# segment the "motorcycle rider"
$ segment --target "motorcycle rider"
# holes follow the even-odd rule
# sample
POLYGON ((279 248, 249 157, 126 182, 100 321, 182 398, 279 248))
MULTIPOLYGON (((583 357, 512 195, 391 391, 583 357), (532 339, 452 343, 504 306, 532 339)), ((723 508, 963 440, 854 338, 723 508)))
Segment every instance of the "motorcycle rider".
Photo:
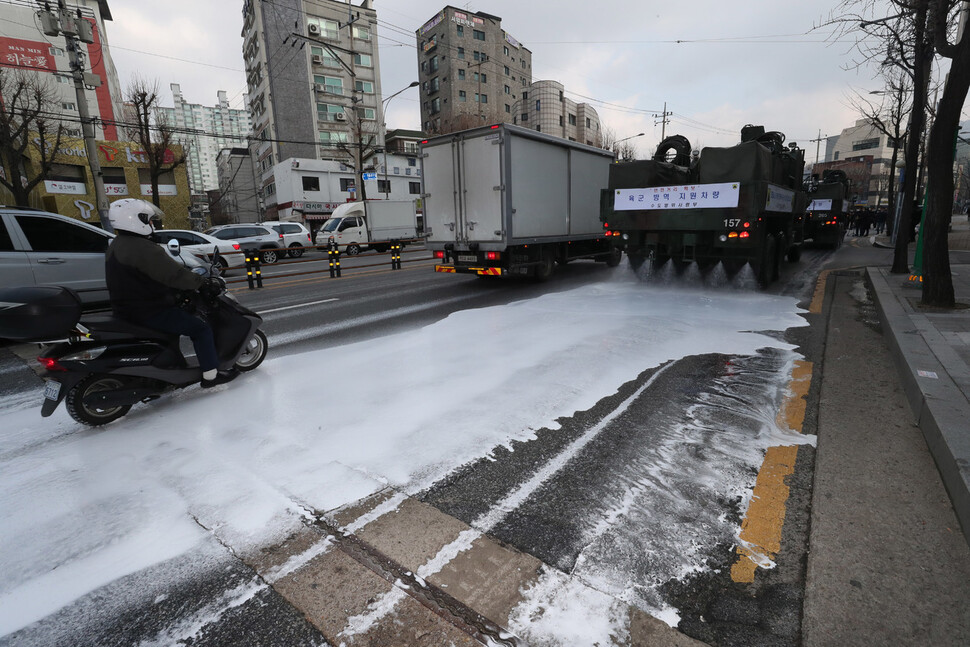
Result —
POLYGON ((165 216, 162 211, 146 200, 124 198, 110 204, 108 217, 117 234, 106 251, 106 276, 111 306, 116 316, 136 324, 161 331, 191 337, 202 373, 201 387, 208 388, 231 381, 239 374, 236 370, 218 371, 218 357, 212 330, 208 323, 177 306, 177 291, 198 290, 203 291, 220 289, 208 283, 208 279, 187 269, 149 237, 155 231, 151 220, 165 216))

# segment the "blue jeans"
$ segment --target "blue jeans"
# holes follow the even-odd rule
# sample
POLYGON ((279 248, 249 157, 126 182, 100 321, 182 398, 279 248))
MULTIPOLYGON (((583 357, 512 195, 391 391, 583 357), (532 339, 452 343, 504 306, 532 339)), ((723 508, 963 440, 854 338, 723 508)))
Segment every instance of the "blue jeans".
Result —
POLYGON ((140 319, 139 323, 143 325, 160 331, 187 336, 191 339, 202 371, 217 369, 219 362, 212 329, 206 322, 177 307, 171 307, 156 314, 140 319))

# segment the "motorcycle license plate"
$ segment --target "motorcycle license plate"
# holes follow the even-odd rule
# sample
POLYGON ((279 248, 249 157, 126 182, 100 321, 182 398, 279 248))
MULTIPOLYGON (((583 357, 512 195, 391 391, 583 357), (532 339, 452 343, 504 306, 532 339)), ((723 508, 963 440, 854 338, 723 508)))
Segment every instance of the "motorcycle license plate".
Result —
POLYGON ((45 387, 44 394, 45 399, 56 401, 58 398, 61 387, 61 383, 53 380, 48 380, 45 387))
POLYGON ((458 255, 456 259, 460 262, 464 262, 473 263, 477 262, 477 256, 473 255, 458 255))

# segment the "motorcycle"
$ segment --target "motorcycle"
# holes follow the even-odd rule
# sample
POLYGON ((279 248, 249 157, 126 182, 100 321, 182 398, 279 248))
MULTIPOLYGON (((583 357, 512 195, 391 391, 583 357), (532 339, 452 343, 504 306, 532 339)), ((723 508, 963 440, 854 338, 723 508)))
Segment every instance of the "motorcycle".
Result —
MULTIPOLYGON (((187 360, 181 352, 179 336, 140 326, 104 313, 81 314, 78 296, 66 288, 15 288, 0 296, 0 303, 8 307, 0 311, 0 336, 15 337, 10 330, 31 330, 29 337, 64 335, 51 332, 73 318, 68 337, 45 345, 38 360, 45 368, 42 376, 46 381, 41 415, 48 418, 64 400, 69 415, 76 421, 93 426, 104 425, 126 415, 133 405, 154 400, 169 392, 199 383, 203 374, 195 359, 187 360), (11 294, 19 289, 22 295, 11 294)), ((219 288, 181 294, 180 307, 206 320, 213 329, 221 370, 252 371, 261 364, 268 351, 267 337, 260 329, 261 317, 238 302, 219 275, 218 250, 207 268, 196 261, 187 262, 195 272, 206 275, 209 282, 219 288)), ((177 244, 168 248, 177 256, 177 244)))

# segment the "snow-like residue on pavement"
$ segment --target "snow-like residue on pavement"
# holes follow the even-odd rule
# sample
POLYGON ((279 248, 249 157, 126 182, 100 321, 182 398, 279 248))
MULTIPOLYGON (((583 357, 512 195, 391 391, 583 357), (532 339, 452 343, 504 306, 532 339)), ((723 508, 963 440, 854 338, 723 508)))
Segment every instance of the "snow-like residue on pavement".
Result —
POLYGON ((39 418, 40 393, 34 409, 0 402, 5 415, 0 448, 0 636, 18 630, 108 582, 191 549, 211 532, 236 549, 279 539, 296 526, 307 509, 330 510, 390 485, 407 492, 420 490, 458 466, 486 455, 496 446, 530 438, 539 427, 557 428, 556 419, 588 408, 646 369, 690 355, 713 352, 745 355, 767 346, 791 350, 785 343, 756 332, 804 325, 793 299, 750 292, 669 291, 619 279, 503 306, 461 311, 427 327, 361 343, 269 360, 258 370, 210 393, 192 389, 134 409, 124 419, 95 431, 72 422, 62 407, 49 419, 39 418))

